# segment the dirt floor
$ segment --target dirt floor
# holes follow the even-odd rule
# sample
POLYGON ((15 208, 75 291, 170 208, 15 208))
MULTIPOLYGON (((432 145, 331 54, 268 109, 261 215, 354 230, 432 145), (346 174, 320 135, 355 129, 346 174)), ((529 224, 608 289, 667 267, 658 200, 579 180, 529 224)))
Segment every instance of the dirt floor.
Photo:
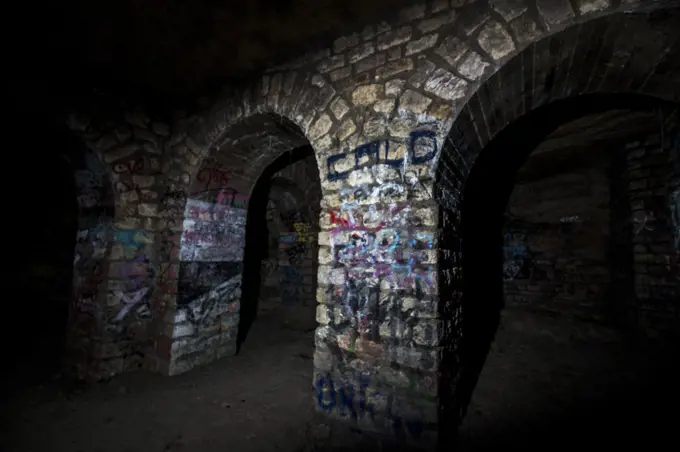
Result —
MULTIPOLYGON (((319 417, 314 411, 312 381, 313 332, 280 330, 274 335, 268 322, 256 322, 239 356, 228 358, 189 373, 171 378, 143 373, 124 375, 109 382, 86 387, 66 388, 59 381, 15 392, 4 408, 1 450, 9 452, 123 452, 131 451, 244 452, 338 450, 395 450, 375 439, 319 417)), ((588 443, 604 446, 645 446, 652 450, 670 442, 678 421, 678 390, 670 385, 678 381, 668 356, 626 346, 613 335, 585 334, 558 328, 547 320, 509 313, 505 318, 474 395, 469 414, 461 430, 462 450, 488 450, 506 448, 565 450, 588 443)))

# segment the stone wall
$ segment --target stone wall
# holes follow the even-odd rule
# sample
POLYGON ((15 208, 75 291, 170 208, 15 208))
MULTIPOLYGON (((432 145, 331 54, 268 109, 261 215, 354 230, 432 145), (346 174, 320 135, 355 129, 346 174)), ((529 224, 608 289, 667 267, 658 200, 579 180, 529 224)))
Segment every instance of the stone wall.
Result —
MULTIPOLYGON (((520 181, 515 187, 508 208, 508 219, 504 229, 504 287, 506 307, 561 318, 566 322, 582 321, 611 326, 656 338, 678 333, 678 301, 677 221, 674 217, 677 170, 673 161, 673 137, 662 143, 662 133, 653 130, 632 141, 606 149, 591 149, 588 166, 577 171, 572 170, 536 180, 520 181)), ((530 158, 522 171, 531 170, 538 158, 530 158)), ((664 129, 672 133, 672 117, 664 129)))
POLYGON ((504 284, 506 307, 521 307, 531 311, 570 318, 597 320, 602 318, 610 287, 609 250, 610 245, 609 162, 601 157, 609 154, 592 148, 593 161, 589 167, 515 185, 508 207, 508 222, 504 228, 504 284))
MULTIPOLYGON (((650 19, 646 14, 622 14, 638 10, 640 1, 438 1, 416 5, 400 13, 398 18, 338 39, 331 48, 273 69, 246 87, 228 87, 206 112, 156 121, 139 112, 111 116, 106 120, 70 122, 90 148, 102 156, 116 192, 113 225, 132 237, 127 245, 147 254, 148 263, 131 251, 113 253, 113 243, 102 249, 106 276, 111 262, 138 267, 138 261, 155 269, 149 285, 119 287, 118 277, 105 276, 96 290, 120 290, 93 302, 101 314, 91 330, 107 353, 92 353, 91 374, 108 375, 124 370, 130 344, 144 351, 149 368, 172 375, 229 353, 234 344, 233 330, 241 287, 246 214, 257 179, 278 155, 309 143, 314 148, 323 194, 319 239, 315 370, 316 406, 330 415, 348 418, 367 428, 404 432, 408 438, 433 436, 438 424, 458 419, 465 410, 451 400, 458 397, 464 291, 461 276, 460 194, 478 154, 504 127, 529 112, 554 101, 583 93, 631 92, 679 101, 672 69, 678 30, 671 13, 650 19), (210 293, 188 284, 187 274, 201 282, 201 271, 220 272, 226 283, 218 309, 206 315, 205 305, 218 306, 210 293), (228 234, 227 242, 203 240, 195 228, 219 238, 228 234), (214 214, 234 219, 214 224, 214 214), (191 318, 206 320, 205 326, 191 325, 191 318), (199 206, 199 218, 192 218, 194 206, 199 206)), ((120 249, 125 244, 111 231, 109 238, 120 249)))
MULTIPOLYGON (((656 132, 626 145, 627 166, 625 176, 631 215, 630 221, 633 246, 634 297, 631 301, 628 312, 630 323, 647 334, 656 337, 676 334, 680 323, 680 274, 677 247, 678 240, 677 211, 677 190, 680 173, 677 163, 677 133, 664 135, 656 132)), ((677 125, 667 126, 670 130, 677 129, 677 125)), ((678 121, 674 116, 670 121, 678 121)))

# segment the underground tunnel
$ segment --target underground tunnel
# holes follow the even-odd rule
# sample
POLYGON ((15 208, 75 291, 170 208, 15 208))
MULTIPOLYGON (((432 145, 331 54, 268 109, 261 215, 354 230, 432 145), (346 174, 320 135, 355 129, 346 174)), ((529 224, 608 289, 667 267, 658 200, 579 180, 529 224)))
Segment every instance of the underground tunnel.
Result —
POLYGON ((494 450, 506 447, 571 449, 582 445, 660 447, 672 439, 680 330, 680 55, 678 1, 598 0, 462 0, 283 3, 276 6, 252 0, 238 7, 207 1, 188 8, 170 3, 103 2, 97 6, 64 5, 63 21, 35 26, 44 46, 7 53, 14 59, 8 105, 18 111, 7 124, 12 167, 32 170, 27 190, 7 188, 21 239, 10 241, 14 256, 6 299, 11 328, 4 328, 7 351, 0 448, 10 451, 187 451, 494 450))

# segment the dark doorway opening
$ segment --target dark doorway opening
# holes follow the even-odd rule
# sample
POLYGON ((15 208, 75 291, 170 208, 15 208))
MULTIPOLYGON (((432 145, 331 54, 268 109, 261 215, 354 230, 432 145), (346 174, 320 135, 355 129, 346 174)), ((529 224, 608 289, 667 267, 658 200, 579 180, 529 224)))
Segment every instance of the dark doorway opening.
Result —
MULTIPOLYGON (((507 249, 518 245, 504 241, 504 229, 509 226, 508 207, 519 172, 533 151, 562 125, 586 116, 619 109, 636 111, 661 112, 664 117, 677 111, 677 107, 650 98, 630 95, 589 95, 556 102, 526 115, 500 132, 476 159, 465 184, 461 209, 461 225, 463 260, 463 304, 462 341, 459 353, 462 370, 456 391, 457 409, 468 413, 461 431, 461 439, 478 448, 495 448, 516 443, 533 449, 544 446, 559 437, 560 446, 571 447, 585 441, 609 444, 616 438, 623 445, 637 441, 641 444, 655 432, 670 425, 667 416, 649 416, 650 411, 661 413, 660 405, 667 405, 670 410, 679 393, 671 383, 672 353, 677 352, 671 334, 665 342, 641 342, 639 332, 628 327, 626 314, 614 309, 608 321, 623 330, 622 341, 600 347, 596 353, 591 342, 569 338, 572 347, 552 347, 556 341, 541 343, 535 337, 522 344, 517 335, 506 334, 511 316, 508 309, 507 249), (558 364, 569 352, 575 356, 574 363, 587 363, 586 354, 593 364, 606 355, 611 366, 599 373, 579 364, 561 375, 558 364), (528 381, 528 393, 536 402, 529 407, 530 417, 522 418, 520 406, 511 406, 518 401, 506 394, 519 393, 524 380, 528 381), (533 382, 529 364, 517 361, 543 359, 543 380, 533 382), (524 351, 527 345, 541 351, 531 356, 524 351), (615 434, 622 429, 632 432, 624 438, 615 434), (539 397, 543 389, 557 397, 539 397), (493 378, 485 376, 480 380, 480 373, 494 374, 493 378), (507 412, 508 418, 497 417, 499 412, 507 412), (632 373, 636 378, 623 378, 632 373)), ((632 238, 628 243, 630 249, 620 246, 610 246, 607 256, 615 275, 620 268, 633 267, 632 238)), ((635 298, 629 275, 624 271, 604 298, 608 298, 610 308, 623 297, 635 298)), ((609 176, 620 176, 622 160, 612 154, 609 176)), ((514 331, 534 333, 536 325, 522 324, 514 331)), ((528 269, 515 262, 516 275, 528 269)), ((558 316, 553 319, 557 326, 565 320, 558 316)), ((590 156, 584 155, 582 160, 587 163, 590 156)))
POLYGON ((314 152, 311 146, 297 148, 283 154, 265 169, 255 185, 249 201, 246 228, 241 315, 237 337, 237 354, 248 336, 255 321, 264 317, 269 313, 278 317, 275 328, 289 326, 309 332, 315 328, 315 314, 316 262, 318 254, 318 245, 316 241, 321 190, 314 152))

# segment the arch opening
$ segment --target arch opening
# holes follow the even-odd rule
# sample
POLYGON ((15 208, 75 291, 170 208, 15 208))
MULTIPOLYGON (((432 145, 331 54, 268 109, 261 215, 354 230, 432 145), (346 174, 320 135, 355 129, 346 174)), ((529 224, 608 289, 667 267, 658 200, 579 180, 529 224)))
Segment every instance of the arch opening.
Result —
POLYGON ((197 167, 188 192, 178 253, 179 266, 177 307, 170 350, 172 363, 171 374, 187 370, 195 365, 239 352, 255 321, 269 310, 276 323, 308 332, 314 328, 314 291, 317 250, 316 240, 321 192, 318 167, 314 152, 307 139, 296 125, 276 115, 262 114, 247 119, 232 127, 216 142, 211 153, 197 167))
POLYGON ((672 215, 680 173, 677 153, 678 107, 643 95, 580 95, 546 105, 522 116, 491 139, 478 156, 465 179, 457 227, 448 230, 461 238, 462 276, 458 290, 462 293, 461 342, 456 356, 461 370, 453 396, 460 415, 469 414, 461 430, 463 437, 475 442, 503 421, 514 433, 500 429, 493 434, 507 442, 521 435, 555 435, 568 424, 578 426, 580 434, 609 438, 608 427, 627 423, 640 428, 643 418, 634 415, 650 405, 631 403, 620 407, 621 391, 638 391, 659 375, 647 373, 639 379, 612 388, 603 399, 593 400, 596 385, 607 385, 613 376, 665 364, 644 359, 639 353, 620 367, 618 347, 639 352, 640 337, 661 339, 663 346, 651 350, 668 352, 680 332, 677 268, 676 224, 672 215), (594 416, 608 419, 595 430, 585 420, 594 416), (626 411, 626 420, 604 405, 608 403, 626 411), (516 403, 512 416, 499 407, 502 403, 516 403), (650 279, 665 289, 650 295, 650 279), (558 388, 554 376, 580 394, 568 393, 569 388, 558 388), (639 220, 653 211, 654 221, 639 220), (533 422, 532 433, 521 428, 533 422), (478 412, 486 411, 488 422, 478 412), (657 260, 668 264, 652 265, 657 260))

